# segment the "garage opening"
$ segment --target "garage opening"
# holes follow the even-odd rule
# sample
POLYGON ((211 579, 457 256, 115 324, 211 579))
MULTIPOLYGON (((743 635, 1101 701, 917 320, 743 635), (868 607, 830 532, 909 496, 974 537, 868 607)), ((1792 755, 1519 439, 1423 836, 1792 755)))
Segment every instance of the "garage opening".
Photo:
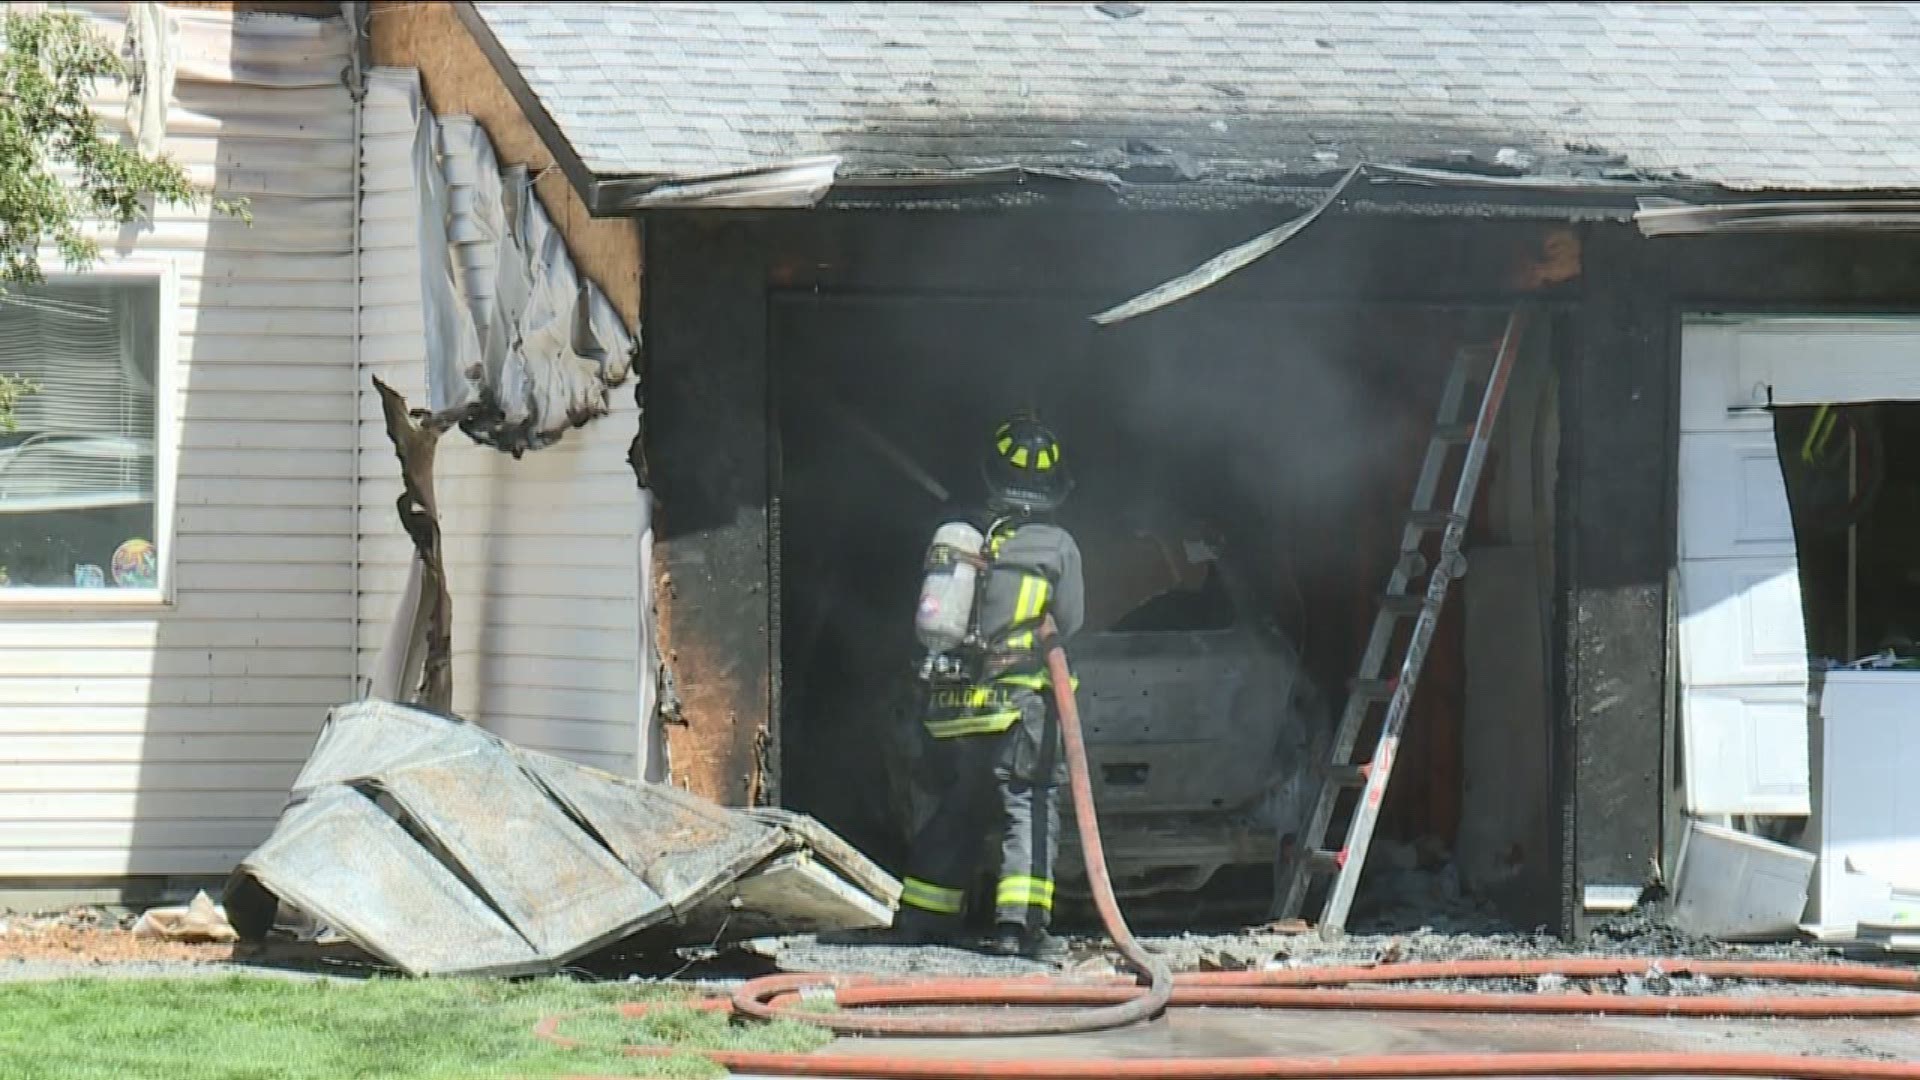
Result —
POLYGON ((1773 411, 1776 436, 1792 514, 1805 608, 1809 656, 1836 663, 1852 663, 1878 655, 1889 665, 1920 666, 1920 564, 1911 538, 1920 534, 1920 402, 1869 402, 1856 404, 1782 407, 1773 411))
MULTIPOLYGON (((953 295, 773 294, 769 334, 778 428, 782 792, 789 805, 817 816, 889 867, 901 867, 912 831, 930 810, 911 618, 926 544, 940 521, 980 500, 979 462, 987 435, 1008 412, 1032 408, 1059 432, 1079 487, 1058 518, 1084 549, 1089 623, 1067 650, 1081 682, 1097 798, 1117 888, 1139 920, 1226 924, 1264 919, 1272 898, 1275 847, 1310 812, 1325 735, 1337 717, 1393 562, 1443 382, 1458 349, 1497 343, 1508 310, 1394 305, 1313 305, 1208 297, 1108 330, 1087 323, 1099 298, 982 299, 953 295)), ((1467 547, 1468 575, 1455 584, 1421 680, 1353 926, 1418 926, 1468 919, 1534 926, 1550 919, 1547 637, 1557 425, 1550 327, 1542 320, 1526 343, 1483 479, 1467 547)), ((1063 842, 1061 896, 1085 896, 1071 833, 1063 842)))

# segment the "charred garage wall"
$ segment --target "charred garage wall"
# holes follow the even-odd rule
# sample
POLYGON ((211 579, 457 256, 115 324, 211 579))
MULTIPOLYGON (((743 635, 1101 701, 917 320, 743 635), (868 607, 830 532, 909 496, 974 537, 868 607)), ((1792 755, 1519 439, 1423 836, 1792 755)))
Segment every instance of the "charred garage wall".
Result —
MULTIPOLYGON (((756 218, 664 215, 648 223, 650 462, 661 501, 663 591, 671 598, 671 650, 689 731, 679 742, 725 748, 736 798, 781 800, 818 814, 884 859, 895 859, 913 804, 897 761, 880 753, 886 734, 913 729, 910 719, 837 731, 850 715, 911 712, 913 644, 904 626, 921 543, 943 509, 916 471, 964 505, 976 498, 977 429, 1005 410, 1036 405, 1066 432, 1082 478, 1075 529, 1087 549, 1096 627, 1140 620, 1163 588, 1190 602, 1171 627, 1205 633, 1261 618, 1273 622, 1327 708, 1337 707, 1387 567, 1440 382, 1456 347, 1496 339, 1509 305, 1524 295, 1549 301, 1530 363, 1549 369, 1572 287, 1536 280, 1556 229, 1528 224, 1357 221, 1330 226, 1189 304, 1115 330, 1096 330, 1084 317, 1259 229, 1258 215, 920 214, 837 210, 756 218), (1210 592, 1201 570, 1185 590, 1147 535, 1179 552, 1190 539, 1225 546, 1233 586, 1210 592)), ((1468 738, 1467 607, 1454 603, 1436 645, 1388 817, 1391 838, 1453 842, 1461 827, 1468 738)), ((1527 915, 1551 920, 1553 873, 1544 647, 1534 647, 1533 736, 1511 760, 1534 780, 1533 832, 1510 861, 1525 864, 1527 915)), ((1126 806, 1129 781, 1144 805, 1192 802, 1196 821, 1182 843, 1212 852, 1194 872, 1245 859, 1257 842, 1199 821, 1223 801, 1182 790, 1164 763, 1150 781, 1113 762, 1108 807, 1126 806)), ((1238 724, 1204 666, 1172 667, 1195 699, 1189 728, 1238 724)), ((1533 513, 1483 513, 1475 543, 1497 546, 1517 519, 1554 517, 1550 502, 1533 513)), ((1551 525, 1527 565, 1551 574, 1551 525)), ((1522 411, 1536 416, 1550 383, 1534 381, 1522 411)), ((1523 609, 1535 635, 1548 613, 1523 609)), ((1503 489, 1497 465, 1482 495, 1503 489)))
MULTIPOLYGON (((1301 390, 1311 424, 1249 461, 1220 453, 1154 454, 1183 423, 1201 446, 1222 427, 1259 428, 1258 403, 1166 421, 1155 431, 1081 429, 1080 471, 1107 502, 1230 478, 1238 490, 1265 476, 1294 503, 1292 517, 1229 516, 1263 602, 1305 647, 1303 665, 1337 706, 1354 630, 1386 565, 1374 538, 1390 531, 1405 493, 1386 464, 1418 458, 1428 417, 1422 394, 1450 351, 1523 296, 1541 303, 1548 329, 1534 351, 1552 407, 1526 418, 1551 498, 1537 544, 1546 573, 1538 725, 1510 753, 1488 752, 1472 701, 1489 679, 1470 656, 1473 574, 1469 575, 1426 677, 1388 828, 1402 838, 1464 839, 1493 802, 1473 794, 1474 771, 1503 770, 1542 819, 1507 912, 1573 932, 1591 919, 1584 900, 1594 886, 1657 886, 1679 840, 1671 636, 1678 316, 1683 310, 1905 310, 1920 296, 1909 256, 1885 239, 1645 240, 1628 224, 1445 218, 1332 218, 1198 299, 1108 334, 1083 319, 1271 225, 1270 213, 912 212, 843 209, 760 215, 663 214, 647 222, 649 456, 661 505, 661 574, 688 744, 703 746, 738 801, 784 802, 819 813, 887 861, 897 855, 902 783, 873 744, 835 739, 822 719, 858 700, 898 709, 871 671, 910 662, 910 633, 845 572, 858 567, 906 589, 935 504, 915 468, 966 500, 968 433, 991 410, 1038 404, 1050 412, 1138 410, 1140 370, 1157 370, 1148 402, 1202 401, 1176 369, 1141 367, 1145 353, 1232 357, 1233 378, 1244 379, 1264 354, 1281 380, 1290 355, 1340 356, 1360 409, 1301 390), (1292 565, 1247 538, 1307 535, 1347 560, 1292 565), (848 669, 842 661, 866 649, 875 668, 848 669)), ((1469 548, 1508 549, 1521 529, 1496 459, 1469 548)), ((1125 566, 1122 544, 1101 561, 1125 566)))

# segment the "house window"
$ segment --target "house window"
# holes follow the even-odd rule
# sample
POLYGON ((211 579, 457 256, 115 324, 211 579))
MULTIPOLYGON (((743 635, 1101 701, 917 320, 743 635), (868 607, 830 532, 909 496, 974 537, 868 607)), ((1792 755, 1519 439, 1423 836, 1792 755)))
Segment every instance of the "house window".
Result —
POLYGON ((161 395, 159 281, 91 278, 11 286, 0 297, 0 372, 27 380, 32 386, 16 400, 11 426, 0 420, 0 603, 22 599, 158 597, 161 586, 161 523, 156 446, 161 395))

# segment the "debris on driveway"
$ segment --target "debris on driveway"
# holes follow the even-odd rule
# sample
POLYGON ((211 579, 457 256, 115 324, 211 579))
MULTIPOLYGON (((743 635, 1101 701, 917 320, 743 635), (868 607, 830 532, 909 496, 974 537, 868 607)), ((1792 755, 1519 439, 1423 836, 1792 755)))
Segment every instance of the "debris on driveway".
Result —
POLYGON ((278 924, 315 923, 402 972, 419 975, 518 975, 551 972, 612 945, 633 956, 762 936, 887 926, 901 889, 897 881, 811 819, 772 809, 728 811, 672 787, 636 782, 515 746, 455 716, 369 699, 333 709, 272 836, 240 864, 225 890, 227 911, 243 940, 264 940, 278 924))
POLYGON ((187 906, 153 908, 141 914, 129 930, 134 937, 189 943, 233 943, 240 938, 228 921, 224 911, 202 890, 187 906))
POLYGON ((0 917, 0 981, 16 977, 18 970, 54 965, 69 973, 84 973, 88 970, 132 964, 195 965, 226 963, 233 955, 232 945, 217 943, 190 943, 133 937, 128 928, 134 917, 116 918, 113 914, 93 908, 81 908, 61 913, 36 915, 11 914, 0 917))

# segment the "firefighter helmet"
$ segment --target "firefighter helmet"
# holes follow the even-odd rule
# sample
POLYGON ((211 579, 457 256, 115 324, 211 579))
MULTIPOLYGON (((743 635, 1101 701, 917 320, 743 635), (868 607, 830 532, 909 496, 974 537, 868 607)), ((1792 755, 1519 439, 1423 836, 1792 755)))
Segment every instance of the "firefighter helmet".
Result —
POLYGON ((983 469, 991 507, 996 510, 1016 510, 1029 513, 1045 513, 1057 509, 1071 491, 1074 484, 1062 458, 1059 442, 1051 430, 1030 415, 1020 415, 1002 423, 996 430, 983 469))

